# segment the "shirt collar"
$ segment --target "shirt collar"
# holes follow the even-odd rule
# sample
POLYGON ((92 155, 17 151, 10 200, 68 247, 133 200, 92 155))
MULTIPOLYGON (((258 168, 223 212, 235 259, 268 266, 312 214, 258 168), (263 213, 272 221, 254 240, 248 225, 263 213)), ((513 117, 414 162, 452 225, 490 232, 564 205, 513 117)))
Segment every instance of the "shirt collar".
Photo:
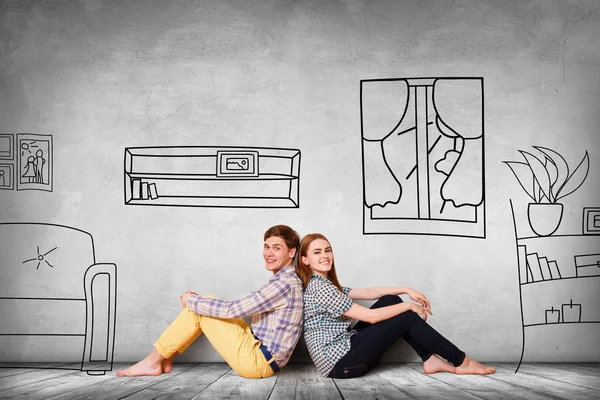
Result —
POLYGON ((292 263, 291 265, 285 266, 274 275, 272 276, 270 280, 272 280, 281 276, 285 274, 294 273, 295 273, 295 267, 292 263))

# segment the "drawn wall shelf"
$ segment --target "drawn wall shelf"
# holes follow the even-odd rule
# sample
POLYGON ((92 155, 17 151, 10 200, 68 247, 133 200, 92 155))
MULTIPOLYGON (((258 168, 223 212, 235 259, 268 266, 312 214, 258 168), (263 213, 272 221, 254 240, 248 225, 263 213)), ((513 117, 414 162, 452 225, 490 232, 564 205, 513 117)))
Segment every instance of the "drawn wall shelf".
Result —
MULTIPOLYGON (((531 343, 552 336, 552 332, 560 332, 560 339, 567 340, 593 336, 597 338, 600 330, 600 308, 597 303, 600 290, 600 236, 583 234, 523 237, 518 236, 515 222, 515 232, 518 270, 523 342, 520 360, 515 373, 522 363, 527 340, 531 343), (590 333, 590 329, 594 329, 594 333, 590 333)), ((511 201, 511 210, 515 219, 511 201)))
POLYGON ((246 147, 220 147, 212 146, 162 147, 134 147, 125 149, 125 180, 124 184, 125 205, 209 207, 258 208, 299 208, 300 150, 294 149, 246 147))

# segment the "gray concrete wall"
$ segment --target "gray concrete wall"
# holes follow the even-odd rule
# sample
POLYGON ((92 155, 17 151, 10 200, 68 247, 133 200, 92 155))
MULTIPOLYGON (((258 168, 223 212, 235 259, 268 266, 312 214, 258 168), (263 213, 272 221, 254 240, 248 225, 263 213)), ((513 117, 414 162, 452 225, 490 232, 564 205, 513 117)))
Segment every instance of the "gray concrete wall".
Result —
MULTIPOLYGON (((564 200, 564 218, 557 234, 581 234, 582 207, 600 206, 598 183, 600 179, 600 14, 598 1, 258 1, 30 1, 0 1, 0 134, 35 133, 53 135, 53 192, 0 190, 0 222, 47 222, 80 228, 93 234, 97 261, 115 263, 119 267, 115 361, 140 359, 179 310, 179 296, 186 288, 230 299, 243 296, 270 278, 261 261, 262 233, 272 224, 287 223, 303 234, 318 231, 330 237, 341 283, 356 287, 392 285, 415 287, 425 293, 433 304, 432 324, 473 357, 484 360, 517 361, 521 353, 522 335, 517 256, 509 199, 513 200, 518 224, 525 228, 528 199, 503 161, 520 159, 518 151, 536 145, 557 149, 574 168, 587 150, 591 167, 584 185, 564 200), (410 77, 484 77, 486 239, 420 235, 363 235, 360 80, 410 77), (124 206, 123 149, 138 146, 247 146, 297 148, 302 152, 300 203, 299 209, 265 209, 146 207, 124 206)), ((600 347, 589 337, 598 337, 598 324, 569 329, 533 328, 524 357, 530 361, 600 360, 600 347), (558 344, 542 342, 540 337, 552 337, 558 344)), ((181 358, 185 360, 220 360, 203 337, 181 358)), ((415 360, 415 354, 399 344, 386 359, 415 360)), ((562 299, 548 300, 548 306, 564 303, 562 299)), ((577 293, 577 281, 568 286, 577 293)), ((569 247, 561 254, 571 258, 569 247)), ((22 357, 33 362, 35 354, 22 357)))

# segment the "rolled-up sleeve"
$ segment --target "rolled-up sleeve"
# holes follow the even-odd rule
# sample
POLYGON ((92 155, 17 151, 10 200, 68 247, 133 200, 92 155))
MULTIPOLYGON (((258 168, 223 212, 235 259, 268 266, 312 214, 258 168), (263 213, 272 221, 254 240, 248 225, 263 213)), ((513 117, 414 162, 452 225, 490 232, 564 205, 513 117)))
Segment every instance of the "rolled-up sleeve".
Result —
POLYGON ((199 295, 192 295, 188 298, 187 303, 188 309, 198 314, 218 318, 236 318, 253 315, 285 307, 286 303, 286 296, 290 289, 289 285, 285 282, 277 280, 268 283, 260 289, 243 298, 230 301, 206 297, 199 295))

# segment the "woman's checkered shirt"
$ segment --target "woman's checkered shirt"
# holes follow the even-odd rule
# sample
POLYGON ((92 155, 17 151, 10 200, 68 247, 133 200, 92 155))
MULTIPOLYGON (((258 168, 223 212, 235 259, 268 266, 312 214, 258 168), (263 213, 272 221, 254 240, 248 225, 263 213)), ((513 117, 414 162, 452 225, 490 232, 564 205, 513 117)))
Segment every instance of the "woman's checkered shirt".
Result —
POLYGON ((350 338, 353 333, 349 329, 352 319, 343 315, 352 305, 352 301, 348 296, 351 288, 343 287, 344 293, 340 292, 334 284, 327 279, 313 274, 304 292, 304 338, 310 355, 321 375, 326 377, 336 364, 350 349, 350 338))

